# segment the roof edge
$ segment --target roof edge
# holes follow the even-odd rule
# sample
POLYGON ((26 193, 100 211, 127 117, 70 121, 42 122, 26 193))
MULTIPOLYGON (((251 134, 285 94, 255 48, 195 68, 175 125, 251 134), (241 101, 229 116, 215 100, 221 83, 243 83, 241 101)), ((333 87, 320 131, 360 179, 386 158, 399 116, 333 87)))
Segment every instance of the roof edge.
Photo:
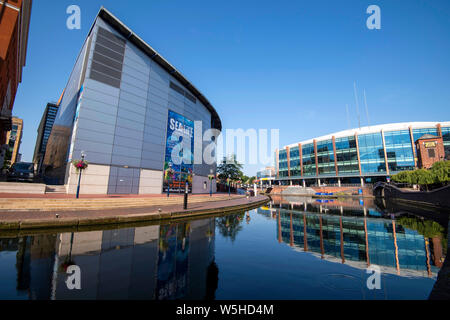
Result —
POLYGON ((340 138, 357 134, 360 135, 381 132, 381 130, 385 131, 408 130, 410 126, 414 129, 436 127, 439 123, 442 126, 450 126, 450 121, 443 121, 439 122, 414 122, 392 123, 382 124, 350 129, 341 131, 326 135, 302 141, 292 144, 286 145, 278 150, 283 150, 287 148, 287 147, 291 148, 296 147, 300 144, 304 145, 305 144, 313 143, 315 139, 318 143, 320 141, 332 139, 333 135, 336 138, 340 138))
MULTIPOLYGON (((211 113, 212 118, 211 121, 211 127, 222 131, 222 125, 221 120, 216 110, 204 95, 172 65, 154 49, 143 40, 120 20, 109 11, 102 6, 97 16, 104 20, 129 41, 135 45, 160 66, 178 81, 198 99, 211 113)), ((92 25, 90 32, 92 31, 93 26, 92 25)))

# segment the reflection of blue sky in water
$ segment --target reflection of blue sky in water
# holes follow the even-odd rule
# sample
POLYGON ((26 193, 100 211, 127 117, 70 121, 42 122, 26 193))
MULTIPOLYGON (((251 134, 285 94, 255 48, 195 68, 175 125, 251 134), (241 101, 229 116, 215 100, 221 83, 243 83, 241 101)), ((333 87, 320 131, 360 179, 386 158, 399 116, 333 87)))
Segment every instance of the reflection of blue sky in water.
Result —
POLYGON ((28 299, 26 292, 16 292, 17 282, 16 276, 17 272, 15 264, 16 264, 16 251, 2 251, 0 254, 0 296, 3 300, 4 298, 15 299, 28 299))
POLYGON ((344 215, 293 212, 291 229, 291 211, 283 209, 278 219, 276 208, 268 206, 250 212, 251 219, 247 222, 245 215, 229 215, 214 219, 193 220, 181 223, 75 233, 71 244, 71 233, 38 235, 19 238, 0 238, 0 299, 204 299, 207 294, 218 299, 426 299, 431 291, 439 269, 434 262, 439 255, 437 243, 414 230, 396 221, 394 241, 392 220, 379 217, 368 218, 344 215), (70 254, 72 259, 82 270, 82 291, 69 291, 65 284, 64 265, 70 254), (382 269, 381 290, 369 290, 365 284, 369 276, 366 272, 368 258, 382 269), (365 220, 367 225, 368 256, 366 249, 365 220), (320 233, 320 218, 322 222, 322 247, 320 233), (218 273, 212 265, 213 261, 217 263, 218 273), (305 219, 307 252, 305 252, 305 219), (341 248, 341 219, 343 244, 341 248))

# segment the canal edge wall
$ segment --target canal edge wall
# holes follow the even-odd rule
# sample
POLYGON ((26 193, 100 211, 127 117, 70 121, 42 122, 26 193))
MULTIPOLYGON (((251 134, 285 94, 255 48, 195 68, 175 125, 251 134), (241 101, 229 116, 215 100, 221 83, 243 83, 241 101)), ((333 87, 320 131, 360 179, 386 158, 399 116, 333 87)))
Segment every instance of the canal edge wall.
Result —
POLYGON ((165 221, 174 221, 194 217, 208 216, 218 214, 229 213, 239 211, 251 210, 269 202, 270 198, 266 196, 258 196, 257 199, 246 199, 248 202, 235 205, 226 206, 215 208, 208 208, 185 210, 177 210, 165 212, 138 214, 116 215, 107 217, 77 218, 68 218, 60 219, 54 218, 32 219, 27 219, 15 221, 0 221, 0 232, 5 231, 14 231, 47 229, 69 228, 78 230, 86 227, 95 226, 105 226, 138 223, 165 221))
POLYGON ((274 186, 270 193, 272 195, 278 195, 301 196, 305 196, 317 198, 344 197, 369 198, 374 198, 372 188, 367 186, 363 187, 347 186, 343 186, 339 187, 335 186, 307 187, 309 188, 297 187, 296 186, 297 192, 289 192, 289 188, 290 189, 294 188, 291 186, 274 186))

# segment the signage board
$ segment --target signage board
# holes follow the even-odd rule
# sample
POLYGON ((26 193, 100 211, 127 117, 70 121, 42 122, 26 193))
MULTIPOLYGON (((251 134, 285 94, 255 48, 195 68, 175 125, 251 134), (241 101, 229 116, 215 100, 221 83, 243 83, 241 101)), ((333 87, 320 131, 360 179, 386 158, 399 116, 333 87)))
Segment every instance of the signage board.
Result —
POLYGON ((194 156, 193 152, 194 148, 194 122, 191 120, 169 109, 166 142, 164 168, 164 181, 163 188, 165 193, 169 187, 171 191, 177 192, 184 191, 186 182, 188 182, 189 190, 192 191, 193 168, 194 156))

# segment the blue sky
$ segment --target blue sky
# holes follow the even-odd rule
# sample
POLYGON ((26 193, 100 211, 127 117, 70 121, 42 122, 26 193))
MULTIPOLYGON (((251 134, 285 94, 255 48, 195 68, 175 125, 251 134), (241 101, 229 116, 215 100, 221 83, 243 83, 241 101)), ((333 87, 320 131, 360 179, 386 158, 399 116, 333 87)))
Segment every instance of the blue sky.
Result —
MULTIPOLYGON (((27 62, 12 114, 24 119, 24 135, 21 147, 24 162, 32 160, 37 128, 47 102, 57 100, 65 86, 80 48, 99 9, 103 5, 159 52, 188 78, 214 105, 222 119, 224 128, 280 129, 280 146, 349 128, 344 107, 349 104, 352 128, 358 126, 353 88, 356 80, 359 97, 366 90, 371 124, 413 121, 450 121, 450 2, 445 0, 371 1, 354 0, 306 1, 210 1, 152 0, 148 1, 86 0, 39 0, 33 2, 32 18, 29 37, 27 62), (82 30, 66 29, 66 8, 72 4, 78 4, 82 11, 82 30), (367 7, 374 4, 381 8, 381 30, 370 30, 366 27, 367 7)), ((360 99, 361 124, 367 124, 364 107, 360 99)), ((245 166, 246 173, 253 174, 260 166, 245 166)))

